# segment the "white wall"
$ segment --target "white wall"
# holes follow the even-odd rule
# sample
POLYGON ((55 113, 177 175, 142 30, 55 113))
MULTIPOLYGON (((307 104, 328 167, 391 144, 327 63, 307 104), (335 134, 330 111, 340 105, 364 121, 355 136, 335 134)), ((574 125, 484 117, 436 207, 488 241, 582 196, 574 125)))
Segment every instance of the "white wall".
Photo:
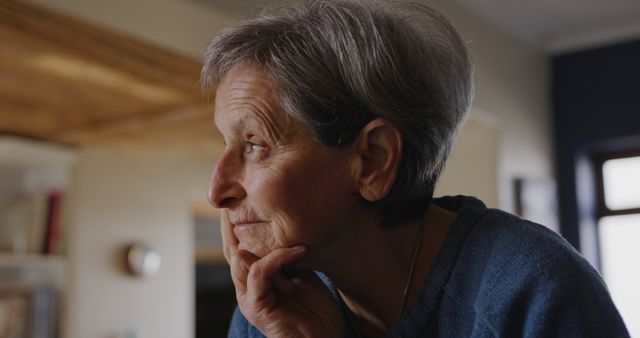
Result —
POLYGON ((468 41, 476 67, 477 84, 474 108, 494 117, 499 131, 498 170, 498 206, 509 211, 514 211, 512 180, 517 177, 530 178, 548 178, 553 175, 552 160, 552 135, 549 93, 549 67, 543 51, 534 49, 526 44, 515 40, 511 36, 480 20, 448 1, 432 1, 432 3, 451 19, 468 41))
POLYGON ((169 157, 156 154, 125 153, 106 150, 85 150, 78 153, 68 208, 67 249, 70 267, 68 313, 65 338, 98 338, 125 337, 128 330, 135 333, 135 338, 180 338, 193 337, 193 323, 194 265, 191 209, 194 203, 206 202, 206 187, 213 161, 209 159, 198 159, 176 156, 169 157), (125 275, 117 258, 123 246, 132 241, 141 241, 156 249, 161 254, 162 264, 159 274, 154 277, 139 279, 125 275))
POLYGON ((447 165, 438 182, 435 193, 436 196, 447 195, 471 195, 480 199, 489 207, 498 207, 498 168, 499 132, 494 118, 483 112, 475 110, 458 135, 456 144, 448 160, 447 165))

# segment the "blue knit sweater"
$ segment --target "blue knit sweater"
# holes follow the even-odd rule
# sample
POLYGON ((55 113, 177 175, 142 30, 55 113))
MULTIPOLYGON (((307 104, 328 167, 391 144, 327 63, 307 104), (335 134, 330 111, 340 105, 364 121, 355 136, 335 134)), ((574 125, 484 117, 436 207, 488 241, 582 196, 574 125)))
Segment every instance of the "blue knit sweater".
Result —
MULTIPOLYGON (((561 237, 544 227, 498 210, 486 208, 484 204, 475 198, 459 196, 434 199, 435 204, 458 213, 458 217, 451 225, 442 248, 420 293, 408 306, 397 323, 388 333, 387 337, 629 337, 623 322, 611 299, 604 283, 597 272, 561 237)), ((230 327, 229 337, 264 337, 236 308, 230 327)), ((335 287, 325 276, 320 276, 336 296, 335 287)), ((353 326, 347 336, 358 337, 353 326)))

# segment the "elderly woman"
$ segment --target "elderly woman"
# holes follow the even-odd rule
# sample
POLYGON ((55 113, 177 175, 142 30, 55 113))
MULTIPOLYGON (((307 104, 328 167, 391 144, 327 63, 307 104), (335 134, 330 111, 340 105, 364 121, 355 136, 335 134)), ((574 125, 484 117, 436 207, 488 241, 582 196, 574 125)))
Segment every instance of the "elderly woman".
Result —
POLYGON ((259 16, 222 31, 210 45, 204 60, 203 83, 215 93, 215 124, 224 137, 226 146, 213 171, 209 192, 210 203, 222 210, 225 255, 230 265, 238 303, 228 335, 235 337, 356 337, 579 336, 620 337, 628 334, 599 275, 561 238, 545 228, 500 211, 486 208, 479 200, 463 196, 432 199, 435 184, 470 105, 473 89, 472 66, 463 40, 442 16, 420 3, 337 1, 312 1, 259 16))

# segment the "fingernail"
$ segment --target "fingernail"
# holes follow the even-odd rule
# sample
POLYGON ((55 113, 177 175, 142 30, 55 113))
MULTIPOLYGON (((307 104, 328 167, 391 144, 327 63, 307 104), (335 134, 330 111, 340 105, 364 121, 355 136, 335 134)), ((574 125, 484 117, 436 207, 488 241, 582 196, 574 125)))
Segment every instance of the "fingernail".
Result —
POLYGON ((236 264, 238 259, 237 257, 238 256, 234 254, 234 255, 231 256, 230 264, 233 265, 235 265, 236 264))

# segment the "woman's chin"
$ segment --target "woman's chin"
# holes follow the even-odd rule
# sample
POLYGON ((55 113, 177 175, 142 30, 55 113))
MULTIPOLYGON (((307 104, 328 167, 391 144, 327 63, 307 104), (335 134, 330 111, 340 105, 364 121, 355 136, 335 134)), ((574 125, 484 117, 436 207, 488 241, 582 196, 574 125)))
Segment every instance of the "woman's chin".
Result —
POLYGON ((246 243, 242 241, 238 244, 238 249, 246 251, 250 253, 259 258, 262 258, 274 250, 265 246, 265 245, 253 243, 246 243))

